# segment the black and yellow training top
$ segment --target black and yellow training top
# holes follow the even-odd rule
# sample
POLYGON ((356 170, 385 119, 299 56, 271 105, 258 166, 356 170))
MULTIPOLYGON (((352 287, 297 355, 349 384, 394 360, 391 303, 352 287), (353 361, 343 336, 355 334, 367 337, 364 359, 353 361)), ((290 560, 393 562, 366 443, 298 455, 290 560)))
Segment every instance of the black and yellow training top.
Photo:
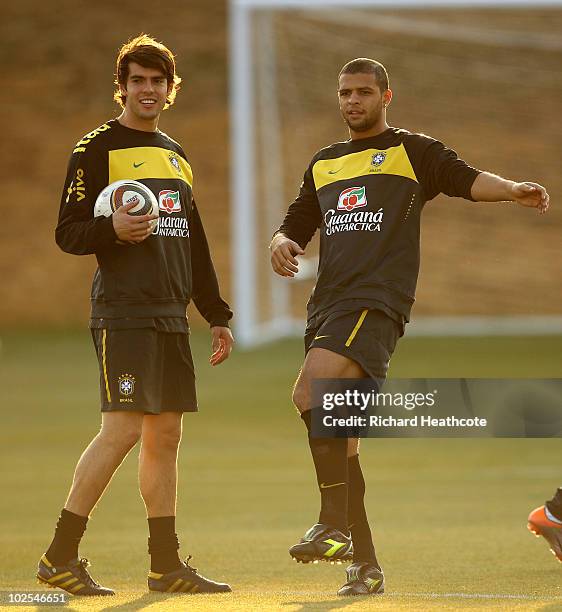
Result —
POLYGON ((408 321, 414 300, 420 261, 420 218, 423 205, 441 192, 471 200, 471 187, 479 171, 469 166, 440 142, 427 136, 391 127, 375 137, 336 143, 317 152, 306 171, 298 196, 291 205, 278 231, 305 247, 320 226, 321 231, 319 264, 317 282, 308 304, 308 318, 323 317, 329 310, 368 307, 382 310, 401 323, 408 321))
POLYGON ((61 201, 56 237, 57 244, 66 252, 78 255, 95 254, 98 262, 91 291, 92 327, 143 327, 156 320, 163 329, 178 331, 185 327, 186 308, 191 298, 210 325, 226 325, 232 314, 227 304, 220 297, 218 284, 203 227, 192 194, 193 177, 191 168, 181 146, 161 131, 148 132, 131 129, 121 125, 117 120, 111 120, 84 136, 75 146, 70 161, 61 201), (93 208, 98 194, 109 184, 123 179, 140 181, 153 192, 159 202, 160 216, 155 232, 140 244, 119 244, 110 217, 93 218, 93 208), (184 326, 170 325, 170 321, 182 322, 184 326))

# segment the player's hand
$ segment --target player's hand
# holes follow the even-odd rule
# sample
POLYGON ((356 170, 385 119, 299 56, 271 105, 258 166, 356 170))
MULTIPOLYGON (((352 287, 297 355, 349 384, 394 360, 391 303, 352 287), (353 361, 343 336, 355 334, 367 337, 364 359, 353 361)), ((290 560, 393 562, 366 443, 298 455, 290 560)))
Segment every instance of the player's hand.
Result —
POLYGON ((523 206, 537 208, 540 214, 545 214, 549 207, 549 195, 544 187, 539 184, 531 182, 523 182, 521 183, 513 183, 511 190, 513 200, 523 206))
POLYGON ((113 227, 119 241, 123 242, 136 244, 140 243, 148 237, 154 231, 154 227, 151 221, 158 218, 158 215, 147 215, 137 216, 129 215, 128 211, 134 207, 137 203, 131 203, 119 207, 112 215, 113 227))
POLYGON ((282 234, 277 234, 273 239, 270 245, 271 257, 271 264, 274 271, 278 274, 284 277, 294 277, 296 272, 298 272, 298 262, 296 258, 297 255, 304 255, 304 250, 294 241, 282 234))
POLYGON ((212 354, 209 361, 212 366, 216 366, 226 360, 229 356, 233 347, 234 339, 230 329, 227 327, 215 326, 211 328, 212 342, 212 354))

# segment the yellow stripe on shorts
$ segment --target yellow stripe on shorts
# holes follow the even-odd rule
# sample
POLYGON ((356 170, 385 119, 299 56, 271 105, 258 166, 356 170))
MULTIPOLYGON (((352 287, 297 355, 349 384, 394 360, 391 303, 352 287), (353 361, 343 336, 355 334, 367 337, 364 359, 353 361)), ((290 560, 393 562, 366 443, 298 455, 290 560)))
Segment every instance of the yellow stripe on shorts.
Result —
POLYGON ((105 383, 106 393, 108 403, 111 403, 111 395, 108 381, 106 359, 106 342, 107 330, 103 328, 102 333, 102 363, 104 379, 105 383))
POLYGON ((363 310, 355 326, 345 344, 346 347, 349 347, 353 341, 361 326, 368 312, 368 309, 364 309, 366 310, 363 310))

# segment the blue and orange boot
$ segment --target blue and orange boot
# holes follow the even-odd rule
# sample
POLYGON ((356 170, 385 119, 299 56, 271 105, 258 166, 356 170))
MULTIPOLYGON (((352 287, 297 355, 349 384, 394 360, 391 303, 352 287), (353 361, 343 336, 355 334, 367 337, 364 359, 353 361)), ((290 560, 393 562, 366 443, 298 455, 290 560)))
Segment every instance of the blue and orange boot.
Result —
POLYGON ((558 561, 562 562, 562 522, 558 522, 550 513, 544 505, 537 508, 529 514, 527 528, 537 537, 543 536, 548 543, 551 551, 558 561))

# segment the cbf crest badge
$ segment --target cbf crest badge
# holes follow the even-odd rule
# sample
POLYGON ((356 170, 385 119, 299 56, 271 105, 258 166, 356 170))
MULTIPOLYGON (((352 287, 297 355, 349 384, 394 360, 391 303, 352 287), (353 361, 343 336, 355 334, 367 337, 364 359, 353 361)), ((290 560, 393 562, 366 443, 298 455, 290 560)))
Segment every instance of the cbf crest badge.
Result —
POLYGON ((131 397, 134 393, 135 385, 135 377, 129 374, 122 374, 118 380, 118 386, 120 395, 127 397, 131 397))
POLYGON ((182 171, 177 155, 174 153, 170 153, 169 156, 169 161, 176 171, 178 175, 182 175, 182 171))
POLYGON ((382 152, 380 151, 372 155, 371 166, 376 167, 377 167, 381 166, 384 162, 386 158, 386 152, 382 152))

